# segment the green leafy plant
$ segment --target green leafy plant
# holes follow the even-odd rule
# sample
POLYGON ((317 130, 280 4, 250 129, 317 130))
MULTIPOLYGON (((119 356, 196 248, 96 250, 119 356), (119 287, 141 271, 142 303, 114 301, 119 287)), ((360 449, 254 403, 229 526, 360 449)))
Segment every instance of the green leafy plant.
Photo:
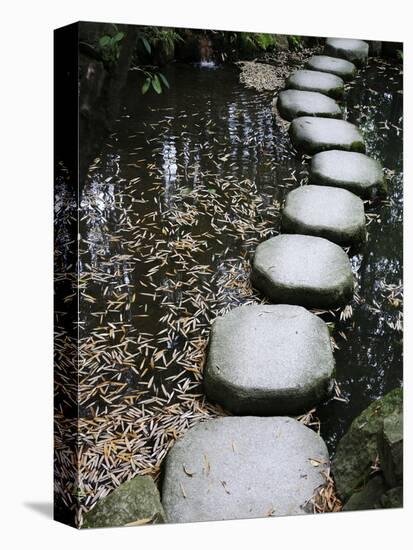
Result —
POLYGON ((236 49, 246 50, 247 52, 262 51, 266 51, 272 49, 277 45, 277 39, 276 35, 264 33, 253 33, 242 32, 238 33, 224 33, 223 40, 236 49))
POLYGON ((115 24, 114 26, 115 34, 112 36, 108 34, 103 35, 99 40, 99 46, 100 52, 104 61, 111 63, 115 62, 119 59, 120 51, 120 44, 125 36, 125 32, 119 32, 115 24))
POLYGON ((161 94, 164 87, 169 88, 170 86, 168 81, 164 75, 160 72, 153 72, 142 68, 138 68, 144 74, 145 78, 144 82, 141 89, 142 94, 146 94, 149 90, 149 89, 153 89, 157 94, 161 94))
POLYGON ((402 62, 403 60, 403 51, 398 49, 397 52, 397 56, 402 62))
POLYGON ((288 41, 291 49, 295 50, 299 50, 302 49, 303 45, 303 41, 301 36, 293 35, 289 35, 288 37, 288 41))
POLYGON ((176 43, 185 41, 176 31, 172 29, 152 27, 145 27, 143 31, 139 34, 139 38, 148 54, 151 55, 154 49, 163 51, 167 54, 173 54, 176 43))
POLYGON ((254 33, 252 37, 252 38, 254 42, 260 49, 265 51, 272 48, 277 45, 277 41, 276 36, 270 34, 258 33, 254 33))
POLYGON ((184 41, 182 37, 173 29, 164 29, 156 28, 152 27, 149 31, 148 35, 148 39, 150 43, 153 47, 158 47, 162 46, 166 51, 173 51, 176 43, 184 41))

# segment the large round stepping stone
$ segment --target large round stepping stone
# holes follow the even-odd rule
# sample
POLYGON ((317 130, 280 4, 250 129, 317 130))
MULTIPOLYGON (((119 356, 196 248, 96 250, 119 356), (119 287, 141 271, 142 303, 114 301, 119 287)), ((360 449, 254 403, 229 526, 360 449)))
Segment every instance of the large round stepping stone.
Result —
POLYGON ((363 138, 360 132, 356 126, 346 121, 316 117, 311 117, 305 116, 294 119, 290 127, 289 132, 292 143, 297 150, 311 155, 321 151, 333 149, 345 150, 350 151, 365 152, 365 146, 363 138))
POLYGON ((307 307, 322 308, 329 308, 341 305, 349 301, 353 293, 353 277, 350 263, 347 255, 341 247, 323 238, 304 235, 290 235, 286 234, 274 237, 258 245, 254 256, 251 275, 251 279, 254 286, 273 302, 302 305, 307 307))
POLYGON ((357 65, 361 65, 367 61, 369 49, 368 43, 361 40, 338 38, 327 38, 325 46, 324 53, 330 56, 343 58, 357 65))
POLYGON ((318 153, 312 159, 310 170, 310 179, 311 183, 344 188, 358 195, 363 198, 367 199, 379 194, 385 193, 386 189, 386 184, 382 167, 379 161, 360 153, 335 150, 331 150, 318 153))
POLYGON ((332 118, 342 118, 342 112, 335 100, 320 93, 290 89, 279 93, 277 100, 277 106, 279 114, 285 119, 289 121, 301 116, 312 116, 332 118))
POLYGON ((344 83, 342 79, 335 75, 317 71, 305 70, 298 70, 289 77, 286 82, 286 88, 290 88, 300 90, 318 92, 329 96, 333 98, 342 98, 344 91, 344 83))
POLYGON ((308 59, 305 66, 307 69, 334 74, 340 77, 345 81, 351 80, 355 77, 357 70, 354 64, 344 59, 322 55, 316 55, 308 59))
POLYGON ((205 389, 208 398, 220 404, 232 413, 258 415, 295 414, 306 411, 327 396, 330 389, 334 366, 334 362, 327 325, 319 318, 302 307, 289 305, 255 305, 237 307, 225 315, 216 319, 212 326, 205 377, 205 389))
POLYGON ((202 422, 187 431, 185 435, 175 443, 166 458, 162 495, 162 503, 169 522, 176 523, 305 514, 312 512, 311 500, 318 489, 325 485, 329 464, 329 457, 325 443, 315 432, 293 419, 286 417, 223 417, 202 422))
POLYGON ((313 185, 305 185, 292 191, 287 195, 285 205, 282 214, 282 225, 285 232, 302 234, 323 237, 343 246, 363 241, 366 235, 364 205, 361 199, 347 190, 333 187, 325 187, 313 185))

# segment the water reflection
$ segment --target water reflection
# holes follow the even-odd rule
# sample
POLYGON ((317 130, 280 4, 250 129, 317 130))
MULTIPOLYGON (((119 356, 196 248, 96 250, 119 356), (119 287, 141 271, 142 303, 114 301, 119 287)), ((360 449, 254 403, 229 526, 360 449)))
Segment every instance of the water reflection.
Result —
MULTIPOLYGON (((143 394, 157 399, 158 406, 182 400, 192 392, 202 392, 197 361, 184 365, 188 382, 182 395, 172 379, 182 371, 179 361, 195 352, 196 338, 206 338, 211 320, 227 308, 254 299, 247 287, 249 259, 259 241, 279 231, 279 207, 288 191, 306 181, 306 167, 292 151, 287 133, 271 117, 271 93, 256 94, 238 85, 236 69, 216 65, 213 70, 175 65, 166 70, 172 91, 160 96, 139 96, 136 75, 132 74, 123 102, 123 113, 98 163, 93 167, 82 203, 82 241, 81 272, 93 278, 93 285, 87 294, 98 297, 93 303, 84 296, 83 334, 86 338, 104 321, 106 328, 102 339, 117 347, 127 342, 132 361, 119 356, 111 364, 111 370, 95 368, 92 377, 86 368, 83 383, 106 388, 109 382, 127 383, 121 394, 135 397, 138 407, 143 394), (101 279, 101 272, 112 277, 101 279)), ((356 414, 373 400, 402 382, 400 308, 389 297, 402 280, 402 111, 401 78, 396 71, 377 62, 364 69, 347 95, 348 119, 360 126, 365 134, 369 154, 383 161, 389 181, 389 200, 366 206, 371 214, 368 243, 351 257, 358 285, 352 318, 342 321, 336 319, 335 336, 339 349, 335 352, 338 383, 348 403, 333 400, 318 408, 324 436, 331 450, 356 414)), ((111 412, 111 394, 102 390, 83 395, 84 416, 111 412)))

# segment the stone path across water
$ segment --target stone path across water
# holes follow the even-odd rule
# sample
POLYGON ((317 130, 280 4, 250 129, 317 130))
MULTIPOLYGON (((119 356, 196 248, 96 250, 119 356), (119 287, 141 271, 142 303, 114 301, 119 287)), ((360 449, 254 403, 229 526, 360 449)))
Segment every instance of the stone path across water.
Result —
POLYGON ((342 98, 344 93, 344 83, 342 79, 336 75, 323 72, 304 70, 298 70, 289 77, 286 82, 286 89, 290 88, 298 90, 318 92, 336 99, 342 98))
POLYGON ((344 188, 366 199, 371 198, 376 194, 385 192, 386 185, 382 167, 379 161, 359 153, 334 150, 317 153, 312 159, 309 176, 311 184, 324 185, 344 188))
POLYGON ((293 419, 285 417, 224 417, 203 422, 192 428, 173 446, 167 457, 162 492, 162 502, 168 521, 177 523, 214 520, 237 519, 303 514, 312 511, 311 500, 317 489, 326 483, 325 474, 329 467, 329 457, 325 443, 315 432, 293 419))
POLYGON ((290 89, 280 92, 277 99, 275 99, 278 111, 283 118, 289 121, 301 116, 311 116, 331 118, 342 118, 342 112, 337 102, 331 98, 317 92, 295 90, 290 89))
POLYGON ((218 402, 231 412, 237 414, 267 415, 272 414, 296 414, 303 413, 328 395, 332 385, 334 362, 327 325, 319 318, 302 307, 287 305, 254 305, 238 307, 214 321, 211 332, 205 376, 205 387, 207 396, 210 400, 218 402))
MULTIPOLYGON (((369 46, 361 40, 327 39, 324 56, 315 56, 308 60, 305 70, 298 71, 287 80, 287 90, 280 93, 277 102, 278 112, 287 120, 292 120, 289 137, 298 152, 313 155, 310 173, 311 184, 289 192, 282 217, 283 229, 295 234, 278 235, 258 245, 253 261, 251 279, 254 286, 276 305, 249 306, 237 308, 215 321, 212 328, 205 377, 206 395, 236 414, 268 415, 273 414, 291 414, 299 408, 313 406, 329 392, 334 365, 328 331, 324 322, 300 306, 329 309, 346 304, 353 296, 353 274, 348 256, 338 244, 350 244, 365 237, 364 205, 359 197, 369 197, 385 185, 380 164, 366 156, 364 139, 358 128, 346 121, 330 118, 341 115, 341 109, 327 96, 342 97, 344 89, 343 79, 349 80, 355 76, 355 65, 366 62, 369 46)), ((170 522, 183 522, 298 514, 310 511, 309 502, 319 488, 325 484, 323 472, 329 470, 329 458, 325 443, 315 432, 289 417, 240 416, 220 418, 203 422, 192 428, 176 443, 167 456, 161 501, 170 522)))
POLYGON ((285 205, 282 214, 282 227, 285 232, 302 234, 323 237, 343 246, 349 245, 363 241, 366 234, 364 205, 362 200, 354 194, 344 189, 332 187, 327 187, 312 185, 305 185, 292 191, 287 195, 285 205))

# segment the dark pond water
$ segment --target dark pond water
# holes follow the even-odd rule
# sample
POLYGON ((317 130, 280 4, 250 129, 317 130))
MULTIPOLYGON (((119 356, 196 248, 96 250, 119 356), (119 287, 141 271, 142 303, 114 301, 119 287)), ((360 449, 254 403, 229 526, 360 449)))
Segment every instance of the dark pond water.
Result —
MULTIPOLYGON (((259 241, 279 233, 279 210, 287 191, 306 181, 306 162, 294 153, 284 128, 273 119, 271 111, 272 94, 253 92, 238 84, 238 70, 229 66, 210 68, 173 64, 164 71, 172 87, 166 94, 141 96, 138 72, 131 72, 119 120, 99 159, 92 168, 83 199, 81 272, 83 279, 81 330, 85 362, 80 374, 81 413, 85 418, 111 413, 124 404, 157 412, 163 406, 191 407, 194 400, 202 404, 202 368, 205 346, 211 319, 236 305, 261 300, 248 283, 249 261, 259 241)), ((402 383, 402 333, 400 329, 402 262, 402 78, 400 68, 377 60, 361 71, 346 97, 346 117, 360 126, 366 137, 369 154, 384 162, 389 185, 389 198, 366 205, 369 216, 369 239, 362 249, 350 252, 358 286, 350 318, 340 320, 340 310, 324 318, 335 325, 333 335, 339 349, 335 351, 340 400, 333 399, 317 408, 321 431, 331 451, 354 417, 371 402, 402 383)))

